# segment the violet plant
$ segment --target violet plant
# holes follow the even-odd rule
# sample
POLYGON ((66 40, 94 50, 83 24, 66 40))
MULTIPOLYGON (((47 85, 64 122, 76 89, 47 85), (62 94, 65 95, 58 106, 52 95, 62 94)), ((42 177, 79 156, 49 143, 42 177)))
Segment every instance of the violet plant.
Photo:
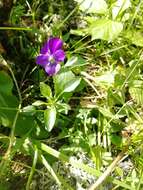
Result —
MULTIPOLYGON (((40 105, 45 105, 47 109, 43 110, 44 111, 44 115, 45 129, 50 132, 53 128, 55 124, 57 115, 57 113, 62 113, 67 114, 70 107, 67 102, 67 94, 72 93, 80 83, 81 79, 82 78, 76 77, 76 75, 71 70, 70 66, 74 63, 73 59, 69 59, 62 69, 60 73, 58 73, 61 67, 60 63, 64 61, 66 56, 64 50, 62 49, 63 47, 63 42, 60 38, 56 37, 50 37, 45 43, 42 48, 41 47, 40 53, 36 58, 36 64, 37 64, 43 67, 48 76, 53 76, 54 90, 54 94, 52 91, 51 87, 47 84, 45 82, 41 82, 40 85, 40 90, 42 97, 47 98, 46 102, 41 101, 37 101, 32 104, 38 110, 40 105), (66 96, 66 101, 65 99, 66 96)), ((24 109, 29 109, 29 107, 24 109)))
POLYGON ((63 45, 63 41, 59 38, 55 37, 52 37, 47 40, 47 41, 43 46, 41 49, 39 56, 37 56, 36 63, 43 67, 48 75, 51 76, 57 74, 61 67, 60 63, 64 61, 65 57, 65 53, 62 49, 63 45))

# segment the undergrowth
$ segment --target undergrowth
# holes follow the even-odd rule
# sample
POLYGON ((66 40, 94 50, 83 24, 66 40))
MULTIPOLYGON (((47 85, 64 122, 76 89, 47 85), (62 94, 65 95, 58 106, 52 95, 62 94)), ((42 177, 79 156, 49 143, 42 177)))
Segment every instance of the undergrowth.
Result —
POLYGON ((0 124, 0 190, 21 190, 26 189, 57 190, 62 189, 75 190, 94 189, 105 190, 126 189, 139 190, 143 189, 143 112, 142 108, 143 98, 143 20, 143 0, 137 0, 68 0, 46 0, 6 0, 0 0, 0 7, 0 124), (41 49, 45 43, 48 43, 48 49, 46 53, 41 49), (58 46, 57 42, 63 44, 52 52, 51 48, 58 46), (51 39, 56 39, 55 45, 49 43, 51 39), (55 63, 59 70, 51 70, 55 63))

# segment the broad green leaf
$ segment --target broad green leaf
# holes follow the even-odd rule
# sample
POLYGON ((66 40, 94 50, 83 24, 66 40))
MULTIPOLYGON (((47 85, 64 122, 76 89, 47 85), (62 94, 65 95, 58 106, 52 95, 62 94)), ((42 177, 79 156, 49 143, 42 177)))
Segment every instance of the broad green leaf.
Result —
POLYGON ((123 71, 120 72, 115 75, 114 82, 114 87, 118 89, 119 88, 124 84, 125 79, 126 79, 124 75, 123 76, 121 72, 123 71))
POLYGON ((49 132, 53 129, 56 119, 56 108, 53 106, 50 107, 50 108, 44 111, 44 115, 45 127, 48 132, 49 132))
POLYGON ((97 13, 101 14, 106 13, 107 9, 107 4, 105 0, 83 0, 85 1, 81 0, 74 0, 80 4, 80 9, 85 12, 88 13, 97 13))
POLYGON ((28 115, 23 114, 25 113, 20 113, 17 120, 15 130, 16 135, 20 136, 21 137, 25 136, 28 132, 29 134, 29 135, 35 138, 35 135, 37 138, 38 134, 36 134, 36 131, 38 127, 38 125, 36 121, 34 116, 28 115))
POLYGON ((106 72, 99 76, 95 76, 95 83, 101 85, 112 86, 114 82, 115 74, 115 72, 111 71, 107 71, 109 72, 106 72))
POLYGON ((134 44, 137 46, 143 47, 143 34, 142 33, 138 31, 139 32, 136 32, 132 33, 132 37, 130 38, 133 45, 134 44))
POLYGON ((97 19, 99 20, 95 20, 87 30, 88 33, 91 34, 92 38, 92 40, 96 39, 100 39, 110 41, 114 40, 120 33, 123 29, 123 24, 120 22, 113 21, 108 19, 97 19))
POLYGON ((34 106, 39 106, 47 104, 48 103, 38 100, 33 103, 31 104, 34 106))
POLYGON ((114 115, 110 112, 111 111, 107 109, 102 107, 100 107, 98 108, 101 113, 106 117, 110 118, 114 118, 114 115))
POLYGON ((133 31, 129 30, 131 31, 126 31, 125 36, 125 37, 131 41, 131 43, 137 46, 143 47, 143 35, 141 31, 131 30, 133 31))
POLYGON ((70 67, 71 66, 78 61, 78 57, 72 57, 66 62, 65 67, 70 67))
POLYGON ((25 115, 34 115, 36 111, 36 108, 34 106, 30 105, 25 107, 22 109, 22 110, 25 115))
POLYGON ((60 112, 66 114, 67 114, 70 109, 70 105, 65 103, 59 102, 57 102, 56 105, 56 107, 59 113, 60 112))
POLYGON ((79 84, 80 84, 81 78, 75 78, 73 79, 66 84, 63 92, 70 92, 74 91, 79 84))
POLYGON ((117 123, 113 122, 115 123, 112 122, 111 126, 110 124, 110 132, 111 134, 114 133, 116 134, 117 132, 121 132, 125 126, 124 127, 121 123, 117 123))
MULTIPOLYGON (((13 123, 9 123, 12 121, 10 121, 8 116, 7 118, 7 115, 4 113, 2 113, 0 112, 1 115, 0 120, 1 120, 0 124, 1 124, 6 127, 9 126, 11 126, 9 125, 13 123)), ((14 118, 14 117, 13 116, 13 118, 14 118)))
POLYGON ((42 95, 48 99, 48 98, 52 98, 52 92, 50 87, 46 84, 42 82, 40 84, 40 90, 42 95))
POLYGON ((12 95, 3 94, 1 91, 0 93, 0 116, 2 123, 2 125, 6 127, 10 127, 12 125, 15 115, 17 111, 18 105, 18 101, 16 97, 11 94, 12 95))
POLYGON ((57 95, 61 94, 64 90, 66 85, 72 80, 75 79, 75 76, 72 71, 65 71, 61 73, 60 73, 54 77, 54 81, 55 93, 57 95))
MULTIPOLYGON (((2 71, 0 73, 0 120, 2 125, 6 127, 10 127, 10 129, 12 125, 16 114, 18 110, 19 101, 18 101, 17 97, 12 94, 13 83, 11 79, 8 74, 2 71)), ((31 109, 35 109, 34 108, 30 106, 26 106, 23 111, 26 113, 21 112, 19 113, 15 127, 15 134, 19 136, 23 136, 24 135, 30 131, 36 130, 37 126, 37 124, 32 115, 34 110, 31 109)))
POLYGON ((8 95, 10 95, 12 93, 13 83, 11 78, 6 72, 2 71, 0 71, 0 94, 1 92, 8 95))
POLYGON ((81 36, 85 36, 87 33, 86 29, 79 29, 73 30, 74 29, 70 30, 70 33, 74 35, 81 36))
POLYGON ((76 56, 74 56, 69 59, 65 65, 65 67, 69 67, 73 68, 77 67, 75 68, 81 67, 85 65, 90 64, 86 62, 84 58, 83 58, 79 55, 76 56))
POLYGON ((111 106, 118 104, 124 104, 125 102, 125 97, 124 93, 121 93, 121 91, 113 91, 113 88, 109 88, 108 91, 108 97, 107 95, 108 100, 108 104, 111 106))
POLYGON ((8 183, 5 179, 2 183, 2 180, 0 184, 0 189, 2 190, 6 190, 10 189, 10 186, 9 181, 8 183))
POLYGON ((122 137, 118 135, 114 134, 113 133, 110 137, 111 142, 116 145, 119 146, 122 144, 122 137))
POLYGON ((135 80, 129 84, 130 88, 129 89, 130 94, 134 101, 138 103, 140 105, 142 105, 143 103, 143 81, 139 80, 135 80))
POLYGON ((112 9, 112 18, 114 19, 118 16, 119 16, 127 9, 131 6, 130 0, 117 0, 114 5, 112 9))

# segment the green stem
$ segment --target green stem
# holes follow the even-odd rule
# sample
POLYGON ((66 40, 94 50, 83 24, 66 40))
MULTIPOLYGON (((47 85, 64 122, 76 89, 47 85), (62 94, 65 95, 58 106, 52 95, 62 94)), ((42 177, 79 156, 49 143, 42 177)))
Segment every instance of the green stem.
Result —
POLYGON ((120 161, 123 157, 126 151, 124 149, 116 158, 107 169, 106 171, 105 169, 105 171, 98 179, 95 183, 90 186, 88 190, 95 190, 99 188, 99 187, 105 180, 115 168, 120 161))
POLYGON ((84 1, 84 0, 80 3, 80 4, 75 7, 70 13, 63 21, 63 22, 59 24, 57 28, 59 29, 59 28, 63 26, 66 21, 70 18, 77 9, 84 1))
POLYGON ((5 65, 8 69, 10 72, 12 77, 18 93, 19 99, 19 104, 18 109, 14 118, 13 123, 11 129, 10 140, 8 148, 4 156, 3 157, 2 162, 1 160, 0 167, 1 171, 0 172, 0 176, 3 175, 4 172, 7 168, 8 163, 11 159, 11 152, 12 148, 15 143, 15 129, 17 120, 21 109, 22 99, 19 87, 13 72, 11 68, 8 64, 5 64, 5 65))
POLYGON ((137 190, 140 190, 142 181, 143 179, 143 169, 141 169, 141 172, 139 180, 137 187, 137 190))
POLYGON ((35 151, 33 160, 32 169, 31 167, 30 176, 29 174, 28 180, 26 186, 26 190, 29 190, 30 188, 30 184, 34 173, 37 161, 38 157, 38 150, 36 146, 35 147, 35 151))
POLYGON ((0 30, 19 30, 32 31, 32 28, 27 28, 29 27, 25 28, 27 27, 23 28, 25 27, 0 27, 0 30))
POLYGON ((23 103, 22 102, 22 99, 21 94, 17 81, 13 72, 10 66, 8 64, 6 65, 10 72, 12 77, 17 90, 19 98, 19 104, 23 103))
POLYGON ((10 139, 10 143, 8 149, 8 151, 6 152, 10 153, 10 152, 15 140, 15 128, 18 117, 21 109, 22 99, 19 87, 14 74, 10 66, 7 64, 7 68, 8 68, 10 72, 16 87, 18 94, 19 98, 19 102, 18 111, 16 113, 13 123, 11 130, 10 139))
POLYGON ((130 24, 128 28, 129 30, 133 24, 134 20, 140 9, 141 5, 143 1, 141 0, 137 6, 136 8, 133 16, 130 24))

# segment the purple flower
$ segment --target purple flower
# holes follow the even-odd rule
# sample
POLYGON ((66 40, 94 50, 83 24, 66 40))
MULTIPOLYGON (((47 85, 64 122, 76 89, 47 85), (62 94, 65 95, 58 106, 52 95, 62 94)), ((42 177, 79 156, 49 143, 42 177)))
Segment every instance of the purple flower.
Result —
POLYGON ((55 75, 59 71, 61 66, 60 67, 60 62, 64 61, 65 57, 65 53, 62 49, 63 44, 62 40, 56 37, 51 37, 43 46, 41 49, 40 54, 36 59, 36 63, 42 66, 45 70, 48 75, 51 76, 55 75))

